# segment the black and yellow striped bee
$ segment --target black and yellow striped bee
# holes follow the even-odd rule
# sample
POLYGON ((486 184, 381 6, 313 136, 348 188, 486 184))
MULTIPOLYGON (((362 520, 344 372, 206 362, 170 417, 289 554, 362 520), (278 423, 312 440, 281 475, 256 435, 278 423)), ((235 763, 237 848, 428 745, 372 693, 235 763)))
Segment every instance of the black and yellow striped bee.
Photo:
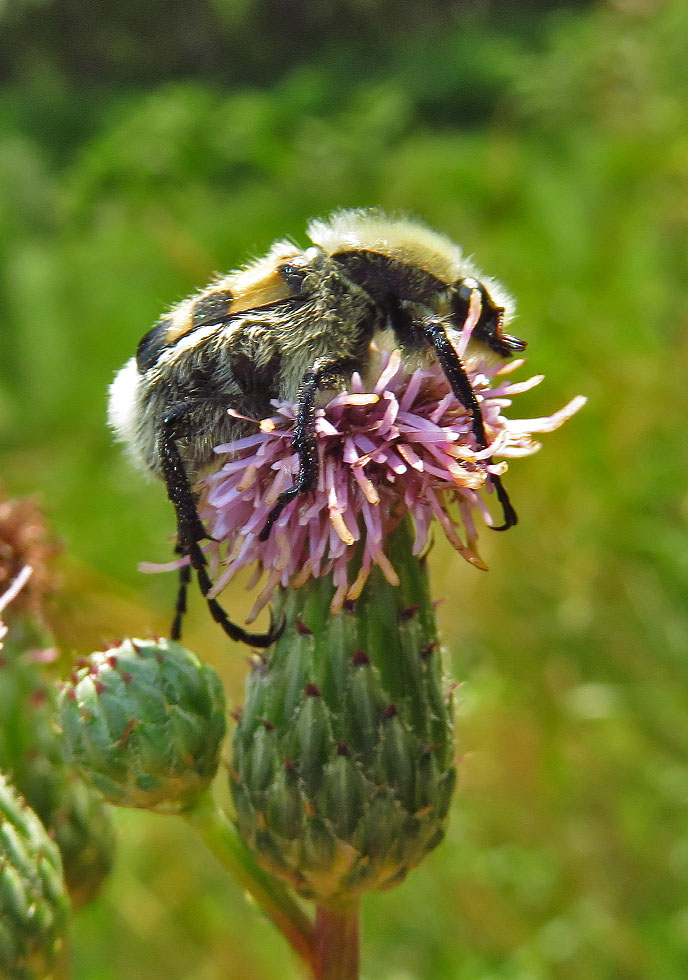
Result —
MULTIPOLYGON (((301 463, 296 483, 281 494, 262 532, 264 540, 288 501, 317 487, 319 472, 313 425, 317 391, 345 387, 354 370, 365 376, 372 340, 400 348, 409 361, 437 360, 458 400, 469 410, 476 445, 486 449, 487 441, 481 410, 464 365, 474 356, 506 358, 524 349, 525 342, 505 332, 514 305, 497 282, 484 278, 451 240, 414 220, 391 217, 374 210, 340 211, 324 221, 313 221, 307 230, 312 245, 304 250, 287 241, 277 241, 265 257, 218 279, 174 308, 144 335, 134 356, 117 375, 110 392, 109 418, 112 426, 143 466, 164 480, 177 517, 178 551, 188 556, 213 615, 230 637, 259 647, 271 644, 279 630, 254 635, 232 622, 217 601, 206 597, 212 587, 199 541, 207 536, 197 512, 193 486, 214 459, 213 447, 241 436, 241 424, 227 409, 256 419, 270 415, 272 398, 299 402, 293 445, 301 463), (457 354, 457 344, 473 293, 480 300, 480 316, 463 360, 457 354)), ((500 531, 516 524, 517 516, 499 477, 492 477, 504 517, 500 531)), ((179 637, 191 568, 186 566, 182 575, 172 636, 179 637)))

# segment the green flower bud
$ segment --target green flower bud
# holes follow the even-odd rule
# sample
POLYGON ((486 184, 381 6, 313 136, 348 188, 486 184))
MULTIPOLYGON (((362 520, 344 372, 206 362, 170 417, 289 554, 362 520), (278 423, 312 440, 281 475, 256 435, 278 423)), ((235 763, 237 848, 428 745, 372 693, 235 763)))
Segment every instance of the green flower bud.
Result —
POLYGON ((69 901, 65 894, 59 850, 51 840, 39 819, 4 777, 0 775, 0 975, 6 980, 39 980, 46 976, 62 947, 69 914, 69 901))
POLYGON ((44 651, 26 649, 23 638, 17 643, 19 631, 15 629, 4 649, 0 675, 0 718, 4 719, 0 731, 0 769, 7 773, 15 786, 35 812, 60 848, 65 879, 73 907, 80 908, 95 896, 111 866, 114 846, 114 831, 110 817, 99 793, 90 788, 66 766, 55 727, 56 709, 55 689, 45 676, 44 651))
POLYGON ((225 733, 225 699, 222 684, 216 672, 179 644, 168 640, 131 640, 105 652, 94 653, 63 688, 60 697, 60 717, 69 761, 79 773, 116 805, 149 809, 161 812, 178 812, 192 805, 213 779, 217 769, 221 744, 225 733))
POLYGON ((401 881, 443 837, 455 776, 451 699, 445 689, 433 607, 430 599, 424 562, 412 555, 409 527, 404 523, 392 538, 390 557, 401 581, 399 586, 389 584, 376 568, 355 608, 333 615, 328 611, 335 587, 325 579, 311 580, 299 590, 286 591, 280 612, 286 619, 286 631, 267 656, 258 658, 247 683, 246 703, 234 731, 231 785, 240 832, 263 866, 292 885, 304 896, 322 901, 349 899, 367 890, 386 888, 401 881))

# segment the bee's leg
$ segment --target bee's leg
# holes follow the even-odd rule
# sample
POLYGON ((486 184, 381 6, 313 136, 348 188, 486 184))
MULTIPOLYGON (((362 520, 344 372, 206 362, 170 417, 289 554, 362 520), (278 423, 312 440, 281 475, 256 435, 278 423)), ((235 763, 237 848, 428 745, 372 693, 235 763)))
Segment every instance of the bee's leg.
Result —
MULTIPOLYGON (((170 635, 172 640, 179 640, 181 637, 183 618, 187 610, 187 598, 188 586, 191 580, 191 565, 188 563, 179 568, 179 583, 177 597, 175 605, 175 614, 172 625, 170 635)), ((177 545, 175 549, 175 553, 181 556, 185 554, 184 549, 177 545)))
POLYGON ((177 444, 177 440, 187 434, 185 430, 188 416, 192 410, 192 405, 181 403, 170 410, 162 422, 158 437, 157 448, 168 496, 175 510, 180 537, 179 544, 183 547, 190 541, 198 542, 208 537, 197 511, 196 503, 177 444))
POLYGON ((186 593, 191 574, 190 567, 195 570, 200 590, 204 597, 213 618, 230 638, 257 647, 267 647, 277 640, 283 631, 284 622, 275 629, 272 625, 268 633, 251 633, 231 621, 216 599, 207 597, 213 585, 207 572, 207 561, 198 542, 208 536, 198 514, 195 500, 176 441, 183 433, 184 420, 189 411, 189 406, 182 405, 171 410, 162 423, 158 438, 158 451, 168 496, 175 510, 177 520, 178 552, 189 557, 190 566, 183 566, 180 570, 180 580, 174 620, 171 631, 173 639, 180 639, 183 616, 186 610, 186 593))
POLYGON ((319 474, 318 454, 315 433, 315 398, 317 391, 337 387, 345 377, 361 366, 355 358, 346 358, 320 358, 304 376, 298 389, 298 410, 292 445, 299 457, 299 471, 295 483, 280 494, 259 535, 259 540, 264 541, 268 539, 272 528, 284 509, 296 496, 317 489, 319 474))
MULTIPOLYGON (((441 322, 432 319, 424 324, 423 331, 425 338, 434 349, 438 360, 455 396, 470 413, 473 434, 479 447, 484 449, 488 445, 481 408, 462 362, 450 341, 441 322)), ((504 523, 498 526, 493 526, 493 530, 504 531, 518 523, 518 516, 510 501, 508 494, 499 476, 490 474, 490 478, 495 488, 496 494, 503 511, 504 523)))

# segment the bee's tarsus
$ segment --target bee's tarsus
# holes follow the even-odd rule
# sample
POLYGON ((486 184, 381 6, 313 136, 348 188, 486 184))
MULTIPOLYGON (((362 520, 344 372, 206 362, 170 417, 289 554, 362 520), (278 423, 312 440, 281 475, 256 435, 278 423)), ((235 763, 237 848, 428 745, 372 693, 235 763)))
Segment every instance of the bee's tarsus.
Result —
POLYGON ((500 476, 496 475, 491 475, 490 479, 492 480, 498 500, 502 507, 504 522, 500 525, 492 525, 491 529, 497 531, 504 531, 509 529, 518 523, 518 516, 510 500, 508 493, 504 487, 500 476))

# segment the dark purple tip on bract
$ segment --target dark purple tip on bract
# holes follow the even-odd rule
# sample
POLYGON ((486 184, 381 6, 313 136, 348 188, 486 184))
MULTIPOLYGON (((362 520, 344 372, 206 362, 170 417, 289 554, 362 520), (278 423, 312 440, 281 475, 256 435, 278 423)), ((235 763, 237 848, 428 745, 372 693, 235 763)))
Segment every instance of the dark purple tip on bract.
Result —
POLYGON ((368 654, 361 650, 356 650, 352 657, 352 663, 354 667, 369 666, 371 662, 368 654))

